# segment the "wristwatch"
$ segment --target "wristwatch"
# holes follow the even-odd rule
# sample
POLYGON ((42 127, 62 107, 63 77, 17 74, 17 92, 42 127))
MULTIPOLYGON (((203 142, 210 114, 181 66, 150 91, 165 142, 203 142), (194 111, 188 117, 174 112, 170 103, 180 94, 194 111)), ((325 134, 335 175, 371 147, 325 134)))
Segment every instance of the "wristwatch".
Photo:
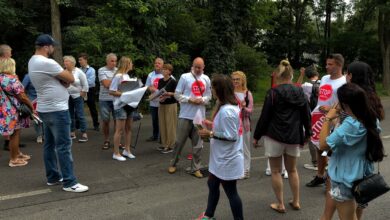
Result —
POLYGON ((214 137, 214 133, 215 132, 211 131, 210 131, 209 135, 210 133, 210 138, 213 138, 214 137))

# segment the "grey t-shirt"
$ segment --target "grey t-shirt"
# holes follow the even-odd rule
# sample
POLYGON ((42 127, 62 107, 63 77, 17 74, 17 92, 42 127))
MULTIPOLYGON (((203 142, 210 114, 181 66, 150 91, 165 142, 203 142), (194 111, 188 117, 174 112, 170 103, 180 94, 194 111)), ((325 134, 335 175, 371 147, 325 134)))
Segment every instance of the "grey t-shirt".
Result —
POLYGON ((98 70, 98 76, 100 84, 99 100, 104 101, 113 101, 113 96, 109 95, 109 89, 104 87, 102 83, 102 80, 112 80, 117 69, 116 67, 113 69, 108 69, 107 67, 103 67, 98 70))
POLYGON ((41 55, 33 55, 29 61, 28 66, 28 70, 31 81, 36 90, 38 98, 37 101, 37 111, 44 113, 68 110, 68 104, 69 94, 67 90, 60 82, 56 77, 58 75, 63 71, 63 68, 54 60, 41 55))

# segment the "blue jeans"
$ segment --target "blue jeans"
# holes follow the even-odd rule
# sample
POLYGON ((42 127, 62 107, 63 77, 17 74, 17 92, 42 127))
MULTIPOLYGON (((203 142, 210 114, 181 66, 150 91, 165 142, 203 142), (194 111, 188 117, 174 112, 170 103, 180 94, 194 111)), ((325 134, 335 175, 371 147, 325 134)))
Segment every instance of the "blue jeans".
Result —
POLYGON ((112 114, 113 118, 113 120, 115 120, 113 104, 113 101, 104 101, 100 100, 99 103, 100 114, 102 121, 110 121, 110 114, 112 114))
POLYGON ((82 97, 81 96, 77 98, 75 98, 69 97, 69 111, 71 119, 71 130, 72 132, 76 130, 75 123, 75 118, 77 117, 80 127, 80 131, 83 133, 85 133, 87 128, 86 121, 84 113, 84 101, 82 97))
POLYGON ((159 124, 158 111, 158 107, 156 107, 150 106, 150 112, 152 119, 153 133, 153 137, 156 141, 159 137, 159 124))
POLYGON ((73 173, 73 159, 71 149, 72 142, 70 136, 70 116, 68 110, 63 110, 65 111, 61 111, 46 113, 38 113, 43 122, 44 128, 44 162, 46 171, 46 175, 48 182, 52 183, 56 182, 63 177, 63 187, 70 187, 78 183, 73 173), (58 165, 59 164, 60 171, 59 172, 58 165))

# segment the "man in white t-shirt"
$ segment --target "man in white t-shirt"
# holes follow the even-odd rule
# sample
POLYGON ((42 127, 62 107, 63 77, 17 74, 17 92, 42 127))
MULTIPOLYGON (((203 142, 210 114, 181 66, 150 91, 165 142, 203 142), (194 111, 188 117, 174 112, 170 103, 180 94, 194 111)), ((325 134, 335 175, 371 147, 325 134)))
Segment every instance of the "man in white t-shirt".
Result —
MULTIPOLYGON (((316 107, 318 100, 318 94, 317 97, 316 102, 311 104, 311 100, 312 92, 317 92, 317 95, 319 92, 319 86, 321 81, 319 79, 319 74, 314 64, 305 68, 301 68, 301 76, 305 75, 308 79, 309 80, 308 82, 304 82, 301 86, 312 110, 316 107)), ((317 146, 315 145, 310 141, 308 143, 308 147, 310 152, 311 158, 311 164, 308 163, 303 166, 307 169, 314 170, 318 170, 317 165, 317 146)), ((314 99, 316 97, 315 94, 312 98, 314 99)))
MULTIPOLYGON (((148 76, 145 84, 150 92, 153 93, 158 90, 158 83, 160 78, 163 78, 162 72, 162 68, 164 64, 164 62, 162 58, 156 58, 154 64, 154 71, 148 74, 148 76)), ((157 141, 159 137, 159 122, 158 113, 159 103, 158 99, 154 99, 156 100, 150 101, 150 112, 152 119, 153 132, 151 137, 146 140, 148 141, 157 141)))
POLYGON ((176 172, 176 164, 178 163, 181 152, 186 142, 187 138, 190 138, 192 143, 192 154, 193 154, 191 166, 191 173, 198 178, 204 177, 200 171, 201 165, 201 151, 203 147, 203 142, 199 136, 196 128, 193 123, 193 120, 197 111, 200 110, 203 118, 205 118, 206 105, 208 104, 211 99, 211 85, 209 77, 203 73, 204 67, 204 60, 199 57, 194 59, 191 72, 182 74, 177 85, 175 92, 175 98, 180 102, 180 110, 178 122, 176 144, 173 157, 168 172, 172 174, 176 172))
POLYGON ((340 54, 332 54, 327 58, 326 65, 326 69, 328 74, 322 77, 320 86, 317 106, 312 112, 312 130, 313 134, 311 138, 311 142, 317 147, 317 168, 318 166, 317 174, 312 181, 306 184, 307 187, 314 187, 325 183, 325 168, 327 164, 327 159, 326 155, 322 155, 324 152, 319 150, 319 134, 322 128, 323 121, 325 120, 325 115, 328 110, 333 106, 338 103, 337 91, 339 87, 346 83, 346 79, 342 72, 343 67, 344 63, 344 57, 340 54))
POLYGON ((47 184, 48 186, 63 184, 63 190, 70 192, 87 192, 89 188, 77 182, 73 172, 73 159, 71 151, 71 147, 72 143, 70 135, 70 127, 71 121, 68 109, 68 104, 69 94, 66 88, 75 81, 72 73, 62 68, 55 60, 47 58, 54 52, 54 45, 57 44, 50 35, 44 34, 38 37, 35 43, 36 49, 35 53, 28 62, 28 70, 31 81, 37 92, 37 111, 43 122, 44 128, 44 162, 46 170, 47 184))
POLYGON ((115 122, 114 114, 113 101, 113 97, 109 93, 109 88, 113 77, 117 70, 117 56, 113 53, 109 53, 106 57, 106 65, 98 70, 98 76, 100 84, 99 99, 99 105, 100 115, 102 122, 102 128, 104 137, 104 141, 103 150, 108 150, 110 147, 109 126, 110 128, 110 116, 111 114, 115 122))

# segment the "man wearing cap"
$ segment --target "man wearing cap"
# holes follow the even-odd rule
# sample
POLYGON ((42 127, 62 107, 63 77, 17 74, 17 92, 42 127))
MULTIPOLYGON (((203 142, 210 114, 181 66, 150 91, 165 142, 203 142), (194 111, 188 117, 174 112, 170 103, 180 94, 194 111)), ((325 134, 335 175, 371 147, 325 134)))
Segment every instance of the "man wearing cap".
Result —
POLYGON ((32 83, 36 89, 38 98, 37 103, 37 111, 43 122, 44 126, 44 162, 46 171, 47 183, 48 186, 63 184, 63 190, 70 192, 87 192, 89 188, 77 182, 73 172, 73 159, 71 149, 70 126, 71 122, 68 110, 68 104, 69 94, 66 89, 70 84, 74 82, 74 78, 71 72, 63 69, 54 59, 47 58, 54 53, 54 45, 58 45, 50 35, 44 34, 38 37, 35 43, 35 53, 28 62, 28 70, 30 77, 32 83))

